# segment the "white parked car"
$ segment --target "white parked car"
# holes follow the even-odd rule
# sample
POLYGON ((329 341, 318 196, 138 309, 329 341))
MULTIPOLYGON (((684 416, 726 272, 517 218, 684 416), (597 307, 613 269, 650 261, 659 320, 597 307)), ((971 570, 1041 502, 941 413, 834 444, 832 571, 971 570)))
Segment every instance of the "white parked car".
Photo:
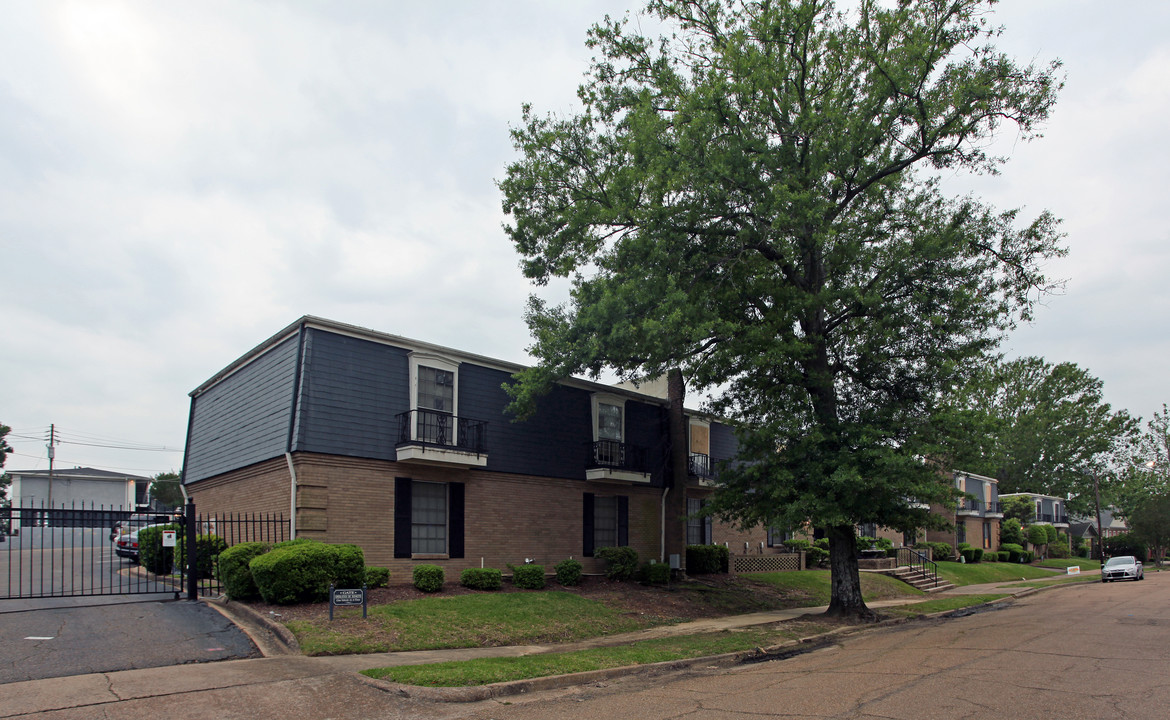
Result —
POLYGON ((1144 580, 1143 564, 1133 556, 1117 556, 1108 559, 1102 569, 1102 582, 1108 582, 1114 580, 1144 580))

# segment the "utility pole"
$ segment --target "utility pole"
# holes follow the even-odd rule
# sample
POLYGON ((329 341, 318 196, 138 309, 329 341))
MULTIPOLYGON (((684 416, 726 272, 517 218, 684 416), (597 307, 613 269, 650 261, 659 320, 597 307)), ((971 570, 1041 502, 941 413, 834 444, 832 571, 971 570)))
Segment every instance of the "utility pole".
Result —
POLYGON ((1097 473, 1092 470, 1092 476, 1094 485, 1096 517, 1097 523, 1099 551, 1099 559, 1103 565, 1105 560, 1104 553, 1104 538, 1102 533, 1099 488, 1097 473))
POLYGON ((53 468, 55 456, 55 424, 51 424, 50 429, 50 439, 47 447, 48 451, 49 468, 48 485, 48 500, 49 508, 52 509, 53 505, 53 468))

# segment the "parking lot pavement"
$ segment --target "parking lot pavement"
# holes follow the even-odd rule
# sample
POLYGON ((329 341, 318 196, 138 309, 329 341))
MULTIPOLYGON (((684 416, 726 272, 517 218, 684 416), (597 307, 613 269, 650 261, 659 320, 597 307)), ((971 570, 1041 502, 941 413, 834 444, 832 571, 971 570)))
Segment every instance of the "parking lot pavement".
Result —
POLYGON ((182 601, 147 601, 81 605, 76 602, 68 606, 0 612, 0 645, 6 649, 0 657, 0 683, 5 683, 104 672, 260 656, 255 645, 240 629, 222 615, 202 603, 182 601))

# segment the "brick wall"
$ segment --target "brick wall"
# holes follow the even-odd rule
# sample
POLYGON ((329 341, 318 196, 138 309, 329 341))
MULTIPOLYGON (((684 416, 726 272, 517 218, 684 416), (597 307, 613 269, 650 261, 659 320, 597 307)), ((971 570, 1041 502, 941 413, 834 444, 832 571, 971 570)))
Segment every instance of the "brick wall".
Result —
MULTIPOLYGON (((659 526, 661 490, 613 483, 598 483, 314 454, 293 453, 297 479, 297 535, 334 543, 355 543, 363 548, 367 564, 390 567, 392 582, 409 582, 413 566, 426 562, 444 566, 448 581, 457 581, 460 570, 481 565, 506 570, 506 564, 523 564, 526 558, 546 566, 549 573, 557 562, 570 557, 581 560, 587 573, 603 572, 603 562, 582 556, 582 513, 584 494, 628 497, 629 543, 643 560, 660 558, 659 526), (427 482, 462 483, 465 488, 465 557, 461 559, 394 559, 394 489, 397 476, 427 482)), ((290 480, 287 465, 282 458, 189 486, 201 512, 288 512, 290 480)))

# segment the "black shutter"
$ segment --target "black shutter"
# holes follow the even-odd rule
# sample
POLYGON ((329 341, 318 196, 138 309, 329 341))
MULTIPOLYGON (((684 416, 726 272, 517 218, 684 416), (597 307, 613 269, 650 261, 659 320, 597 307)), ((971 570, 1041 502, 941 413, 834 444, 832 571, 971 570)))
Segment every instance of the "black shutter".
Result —
POLYGON ((590 493, 584 493, 583 504, 583 551, 582 553, 584 557, 593 557, 594 553, 594 494, 590 493))
POLYGON ((412 496, 411 492, 412 482, 410 478, 395 478, 394 513, 394 558, 410 558, 412 554, 412 535, 411 531, 412 511, 412 496))
POLYGON ((448 558, 464 558, 464 497, 465 486, 461 483, 448 483, 448 526, 449 530, 448 545, 448 558))
POLYGON ((629 546, 628 531, 628 496, 618 496, 617 500, 618 504, 618 546, 629 546))

